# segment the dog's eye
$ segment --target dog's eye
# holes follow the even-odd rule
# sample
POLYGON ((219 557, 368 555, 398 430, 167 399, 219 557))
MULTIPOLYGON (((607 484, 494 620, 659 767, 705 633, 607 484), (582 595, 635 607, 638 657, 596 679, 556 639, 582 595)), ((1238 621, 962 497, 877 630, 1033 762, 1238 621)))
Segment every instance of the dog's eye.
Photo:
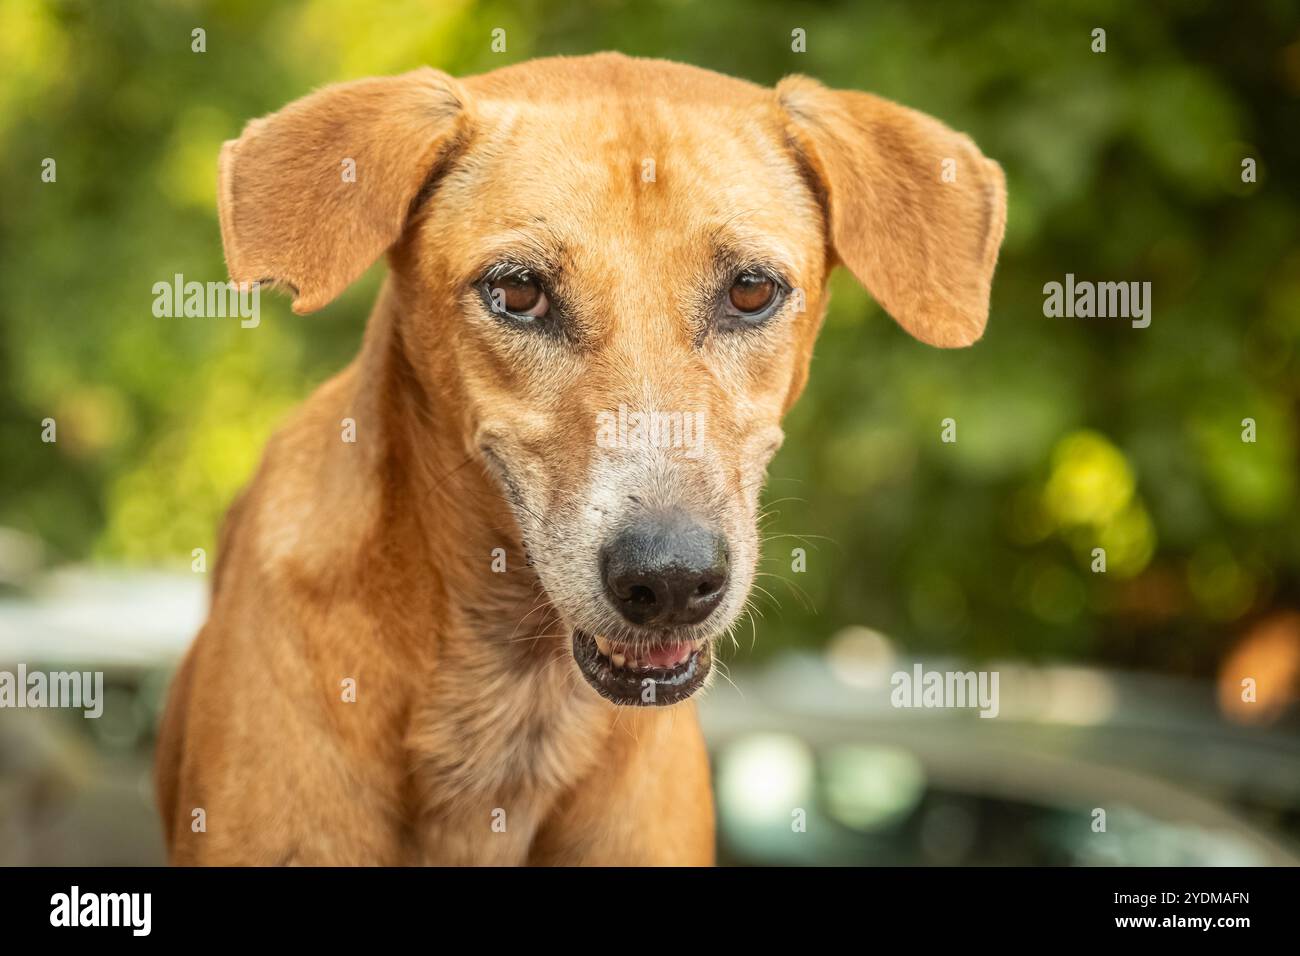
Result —
POLYGON ((729 291, 728 297, 730 305, 738 314, 749 316, 763 312, 774 300, 778 291, 778 285, 771 277, 757 272, 745 272, 736 277, 729 291))
POLYGON ((718 306, 717 328, 722 331, 745 329, 759 326, 779 310, 789 287, 772 272, 756 267, 746 269, 735 275, 725 297, 718 306))
POLYGON ((486 291, 494 311, 525 319, 534 319, 544 317, 549 310, 550 304, 547 296, 541 284, 530 272, 520 271, 486 282, 486 291))

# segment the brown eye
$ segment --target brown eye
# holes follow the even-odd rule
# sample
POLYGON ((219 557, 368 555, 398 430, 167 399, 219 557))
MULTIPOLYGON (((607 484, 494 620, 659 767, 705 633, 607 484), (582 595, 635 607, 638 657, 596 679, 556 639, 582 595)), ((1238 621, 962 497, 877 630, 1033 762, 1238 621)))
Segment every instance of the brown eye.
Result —
POLYGON ((729 291, 729 303, 739 313, 749 315, 761 312, 769 306, 776 297, 778 286, 772 278, 757 272, 746 272, 737 277, 729 291))
POLYGON ((490 296, 495 310, 519 316, 537 318, 545 315, 549 308, 549 301, 539 281, 526 271, 505 276, 491 283, 490 296))

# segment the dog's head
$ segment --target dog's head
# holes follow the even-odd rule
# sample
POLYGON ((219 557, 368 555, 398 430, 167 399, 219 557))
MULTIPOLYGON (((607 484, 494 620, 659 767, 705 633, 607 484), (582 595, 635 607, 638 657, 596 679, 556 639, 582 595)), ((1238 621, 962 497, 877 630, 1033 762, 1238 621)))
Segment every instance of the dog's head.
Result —
POLYGON ((687 66, 602 55, 537 61, 461 81, 431 69, 326 88, 249 127, 222 151, 220 212, 228 265, 235 281, 275 281, 291 287, 299 314, 323 307, 385 250, 390 250, 404 349, 430 393, 449 397, 439 410, 460 415, 458 434, 502 486, 541 583, 568 628, 576 661, 592 687, 618 704, 667 704, 690 696, 710 671, 710 638, 732 626, 744 608, 758 560, 757 509, 766 466, 781 442, 780 420, 804 386, 832 265, 844 263, 908 332, 933 346, 966 346, 981 336, 1005 215, 1004 177, 968 138, 923 115, 862 93, 834 91, 792 76, 771 90, 687 66))

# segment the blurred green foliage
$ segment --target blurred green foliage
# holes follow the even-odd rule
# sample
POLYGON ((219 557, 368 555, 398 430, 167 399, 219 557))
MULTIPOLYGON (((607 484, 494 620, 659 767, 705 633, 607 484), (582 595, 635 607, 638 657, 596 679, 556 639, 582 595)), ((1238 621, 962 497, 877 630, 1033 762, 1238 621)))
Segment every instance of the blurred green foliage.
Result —
POLYGON ((245 123, 327 82, 433 64, 454 73, 474 73, 537 56, 608 49, 685 61, 768 84, 793 71, 897 99, 969 132, 1007 171, 1011 210, 986 339, 966 352, 933 351, 907 338, 846 275, 839 274, 808 391, 793 413, 769 490, 763 609, 758 649, 819 642, 844 625, 867 625, 917 649, 993 655, 1076 657, 1179 671, 1207 671, 1245 620, 1273 606, 1300 606, 1300 513, 1296 510, 1297 340, 1300 330, 1300 9, 1292 2, 816 3, 728 0, 657 2, 384 2, 10 2, 0 7, 0 153, 5 186, 0 229, 0 523, 41 537, 52 558, 177 563, 213 543, 221 513, 252 471, 264 441, 286 410, 355 355, 382 265, 319 316, 293 317, 284 298, 267 296, 256 334, 231 321, 154 318, 151 287, 159 279, 224 275, 213 195, 217 149, 245 123), (1153 283, 1153 323, 1141 331, 1121 321, 1044 318, 1042 286, 1070 272, 1082 279, 1153 283), (37 441, 44 417, 59 421, 58 444, 37 441), (791 548, 808 548, 807 573, 791 572, 791 548), (492 28, 507 29, 507 53, 490 52, 492 28), (958 442, 939 441, 942 419, 957 419, 958 442), (57 159, 57 184, 40 182, 43 158, 57 159), (1107 548, 1107 573, 1090 571, 1094 547, 1107 548), (807 53, 790 52, 793 28, 807 31, 807 53), (1242 183, 1241 161, 1257 160, 1258 182, 1242 183), (1240 440, 1245 417, 1257 420, 1258 442, 1240 440), (193 28, 206 29, 206 53, 191 52, 193 28), (1091 51, 1096 27, 1108 31, 1105 53, 1091 51))

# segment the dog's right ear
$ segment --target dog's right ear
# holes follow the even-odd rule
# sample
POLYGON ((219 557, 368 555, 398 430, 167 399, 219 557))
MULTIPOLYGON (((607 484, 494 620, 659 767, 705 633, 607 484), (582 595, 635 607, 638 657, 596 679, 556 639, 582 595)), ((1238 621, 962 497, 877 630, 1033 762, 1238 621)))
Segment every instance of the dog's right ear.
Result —
POLYGON ((225 142, 219 161, 219 214, 226 261, 232 279, 238 282, 273 282, 293 289, 293 312, 304 315, 328 304, 401 236, 412 209, 424 188, 465 137, 469 121, 466 96, 452 77, 427 67, 394 77, 362 80, 326 87, 267 117, 249 122, 239 139, 225 142))

